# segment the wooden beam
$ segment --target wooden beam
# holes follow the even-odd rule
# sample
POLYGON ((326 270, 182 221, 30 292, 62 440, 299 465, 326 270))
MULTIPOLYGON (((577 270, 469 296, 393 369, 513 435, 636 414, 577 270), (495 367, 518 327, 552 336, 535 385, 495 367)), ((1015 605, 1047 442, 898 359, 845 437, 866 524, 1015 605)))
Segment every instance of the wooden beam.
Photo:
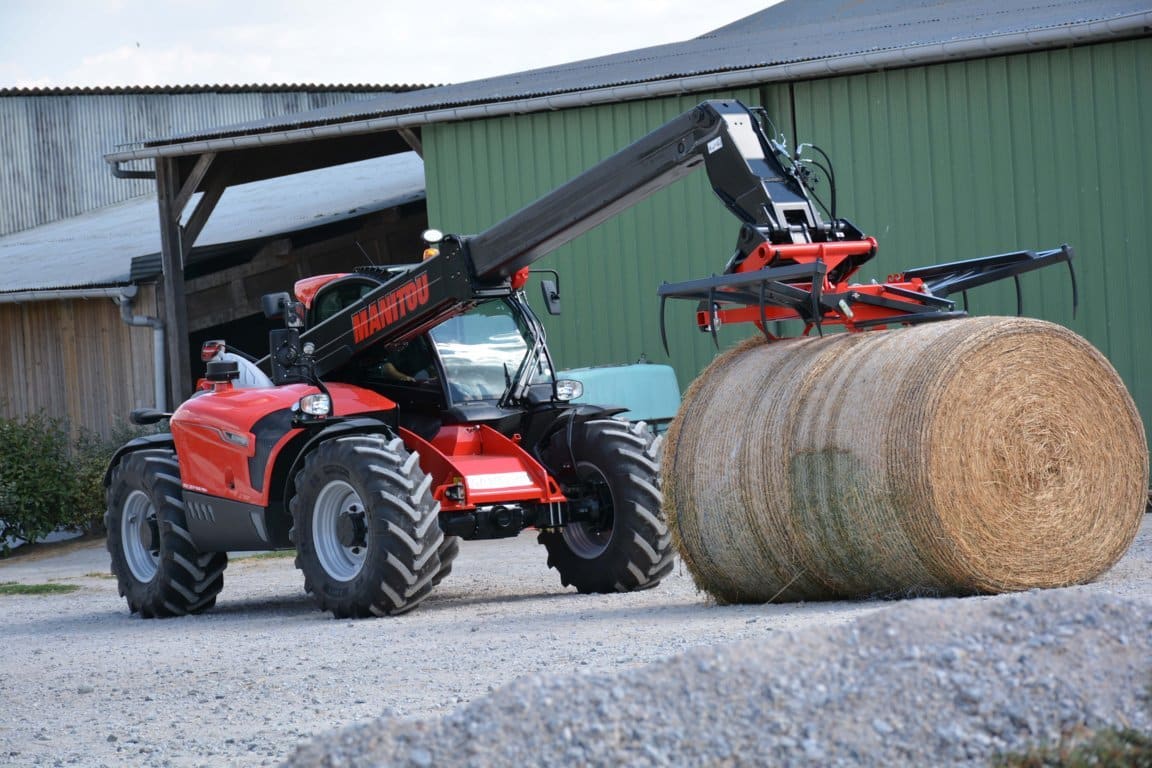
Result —
POLYGON ((413 129, 402 127, 397 129, 397 132, 411 148, 416 152, 419 157, 423 158, 422 140, 413 129))
POLYGON ((174 206, 180 190, 176 159, 158 158, 156 162, 156 175, 161 241, 161 253, 165 339, 168 367, 169 407, 174 408, 190 394, 192 386, 188 346, 188 336, 184 286, 182 230, 179 223, 181 211, 174 206))
POLYGON ((182 213, 192 196, 198 188, 204 177, 207 173, 216 157, 216 153, 206 153, 199 156, 195 164, 184 181, 173 204, 176 211, 182 213))
MULTIPOLYGON (((188 221, 182 228, 182 261, 186 260, 203 228, 227 187, 228 183, 228 172, 224 170, 212 175, 200 199, 190 215, 188 221)), ((182 209, 177 209, 177 218, 182 213, 182 209)))

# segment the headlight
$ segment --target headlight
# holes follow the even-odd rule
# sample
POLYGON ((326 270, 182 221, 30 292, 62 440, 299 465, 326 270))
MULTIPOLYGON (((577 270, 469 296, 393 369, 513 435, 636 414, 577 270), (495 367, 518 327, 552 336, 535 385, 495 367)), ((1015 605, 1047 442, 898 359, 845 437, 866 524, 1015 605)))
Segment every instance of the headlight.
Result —
POLYGON ((319 393, 304 396, 297 404, 298 410, 301 414, 306 414, 313 417, 318 417, 322 418, 328 416, 331 412, 331 400, 327 394, 319 393))
POLYGON ((556 390, 557 398, 561 401, 568 401, 576 399, 582 396, 584 392, 583 383, 577 380, 558 380, 556 383, 556 390))

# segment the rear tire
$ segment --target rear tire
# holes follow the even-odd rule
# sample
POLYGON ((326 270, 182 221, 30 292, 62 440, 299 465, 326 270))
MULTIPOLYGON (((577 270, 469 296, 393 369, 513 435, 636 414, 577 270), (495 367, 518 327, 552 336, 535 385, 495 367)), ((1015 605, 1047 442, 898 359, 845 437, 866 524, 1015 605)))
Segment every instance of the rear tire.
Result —
MULTIPOLYGON (((290 503, 297 549, 296 565, 304 574, 306 591, 312 594, 320 608, 331 612, 335 618, 356 618, 404 613, 426 599, 439 579, 447 574, 440 557, 445 538, 438 524, 439 505, 430 494, 431 478, 420 469, 417 454, 408 452, 400 439, 376 435, 354 435, 326 440, 307 456, 302 470, 295 477, 296 494, 290 503)), ((450 563, 455 551, 446 551, 450 563)))
POLYGON ((575 587, 581 593, 623 592, 651 588, 670 572, 673 564, 672 538, 661 507, 662 498, 659 489, 659 445, 643 422, 632 423, 614 420, 595 420, 579 425, 570 450, 563 432, 555 436, 545 458, 557 477, 566 478, 565 491, 571 494, 590 494, 599 501, 604 512, 601 524, 574 523, 561 529, 541 531, 537 540, 548 550, 548 566, 558 570, 563 585, 575 587))
POLYGON ((132 613, 138 613, 144 618, 162 618, 201 612, 213 607, 223 586, 223 572, 227 565, 227 553, 202 553, 197 550, 188 531, 176 452, 166 449, 137 451, 127 455, 112 469, 105 522, 112 573, 116 576, 120 593, 126 600, 132 613))

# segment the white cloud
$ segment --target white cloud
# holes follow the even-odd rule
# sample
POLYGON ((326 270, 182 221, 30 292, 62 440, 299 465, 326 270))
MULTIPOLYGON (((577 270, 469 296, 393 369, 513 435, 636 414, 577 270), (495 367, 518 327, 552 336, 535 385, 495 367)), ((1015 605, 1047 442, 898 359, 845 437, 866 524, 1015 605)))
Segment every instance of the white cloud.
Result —
POLYGON ((366 0, 320 3, 310 0, 251 0, 243 3, 209 0, 189 5, 150 0, 111 0, 74 4, 74 13, 61 13, 59 4, 6 0, 0 7, 0 85, 59 86, 284 83, 426 83, 471 80, 690 38, 772 4, 771 0, 726 0, 722 8, 692 0, 584 0, 580 3, 453 0, 419 4, 380 3, 366 0))
POLYGON ((179 84, 244 83, 275 81, 273 58, 266 54, 248 53, 194 48, 188 44, 153 50, 144 46, 122 45, 115 48, 84 56, 78 65, 63 74, 63 82, 75 86, 179 84), (235 73, 244 73, 244 80, 234 80, 235 73))

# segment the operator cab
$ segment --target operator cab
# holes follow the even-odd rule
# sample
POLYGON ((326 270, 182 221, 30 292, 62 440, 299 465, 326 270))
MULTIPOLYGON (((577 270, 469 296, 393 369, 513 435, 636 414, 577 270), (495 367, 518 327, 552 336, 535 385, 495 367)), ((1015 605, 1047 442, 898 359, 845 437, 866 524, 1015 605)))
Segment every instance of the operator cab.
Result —
MULTIPOLYGON (((398 403, 400 424, 423 436, 430 437, 444 424, 497 421, 519 411, 507 411, 501 405, 512 399, 538 403, 552 400, 555 373, 543 341, 543 330, 522 298, 515 296, 482 302, 464 314, 449 318, 429 331, 400 346, 380 344, 358 355, 325 378, 353 384, 377 391, 398 403)), ((330 280, 317 289, 308 304, 307 328, 321 323, 380 286, 380 280, 371 274, 352 273, 330 280)))

